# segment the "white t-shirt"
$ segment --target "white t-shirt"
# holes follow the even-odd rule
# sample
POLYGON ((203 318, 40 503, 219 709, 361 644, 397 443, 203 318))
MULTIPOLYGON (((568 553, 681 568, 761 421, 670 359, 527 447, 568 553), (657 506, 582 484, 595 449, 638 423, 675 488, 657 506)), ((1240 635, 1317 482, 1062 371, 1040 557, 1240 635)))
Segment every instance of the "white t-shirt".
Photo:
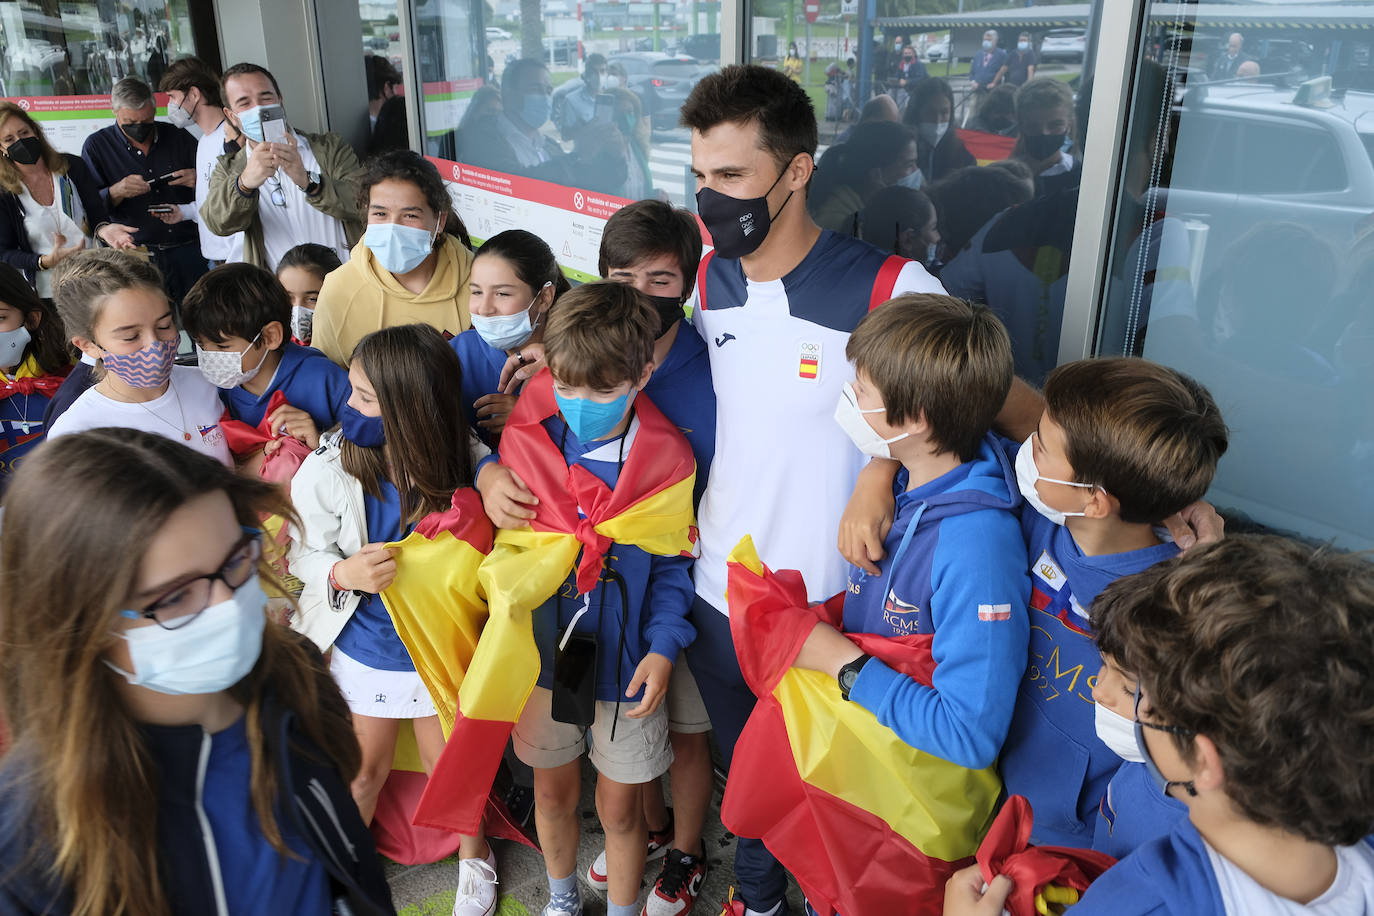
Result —
POLYGON ((208 195, 210 180, 219 159, 224 154, 225 130, 224 121, 208 134, 202 136, 198 142, 196 157, 197 180, 194 195, 194 217, 197 218, 201 252, 206 259, 219 261, 236 262, 242 261, 243 233, 238 232, 228 236, 218 236, 208 230, 203 221, 199 220, 198 214, 208 195))
MULTIPOLYGON (((847 564, 836 546, 839 522, 866 459, 833 419, 843 385, 853 380, 853 370, 844 353, 849 334, 870 308, 874 286, 888 256, 867 243, 826 231, 799 266, 779 281, 757 282, 746 279, 739 262, 713 258, 696 290, 701 304, 693 319, 707 346, 717 404, 715 455, 699 510, 700 556, 693 569, 697 594, 724 613, 728 555, 743 536, 751 535, 764 563, 773 569, 795 569, 803 572, 812 601, 824 600, 846 587, 847 564)), ((893 293, 945 291, 917 262, 906 261, 892 282, 893 293)))
POLYGON ((1369 916, 1374 913, 1374 850, 1365 842, 1335 848, 1337 859, 1336 877, 1326 892, 1306 905, 1278 896, 1264 888, 1251 877, 1203 841, 1217 881, 1225 912, 1230 916, 1369 916))
MULTIPOLYGON (((258 190, 258 206, 269 269, 273 270, 288 250, 302 243, 314 243, 333 248, 343 262, 348 262, 350 251, 342 222, 320 211, 310 203, 304 192, 280 170, 258 190), (284 207, 274 202, 275 192, 279 188, 284 207)), ((295 135, 302 164, 307 172, 320 172, 320 167, 307 138, 297 131, 295 135)))
POLYGON ((197 368, 174 365, 168 391, 151 402, 129 403, 113 400, 93 387, 88 389, 61 415, 48 432, 48 438, 104 427, 132 428, 158 434, 183 443, 232 467, 233 461, 224 435, 219 425, 224 408, 216 388, 207 381, 197 368))
MULTIPOLYGON (((68 203, 73 215, 69 216, 63 206, 63 180, 54 174, 51 178, 53 189, 53 203, 46 207, 33 198, 28 188, 24 187, 18 196, 25 214, 24 226, 29 245, 34 252, 40 255, 50 255, 56 250, 55 235, 60 234, 65 237, 65 245, 70 246, 83 236, 81 225, 85 220, 84 210, 73 185, 66 184, 70 198, 68 203)), ((35 289, 41 298, 52 298, 52 283, 51 270, 39 270, 36 275, 35 289)))

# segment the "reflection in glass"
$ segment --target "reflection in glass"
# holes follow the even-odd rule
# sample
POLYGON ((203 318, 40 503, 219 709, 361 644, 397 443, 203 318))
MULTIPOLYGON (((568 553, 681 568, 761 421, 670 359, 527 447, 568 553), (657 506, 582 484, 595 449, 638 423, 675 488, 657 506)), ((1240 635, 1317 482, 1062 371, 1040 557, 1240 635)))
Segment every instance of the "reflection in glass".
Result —
POLYGON ((1100 352, 1141 354, 1187 371, 1212 390, 1232 430, 1231 449, 1222 461, 1210 498, 1221 507, 1262 525, 1362 548, 1374 546, 1374 413, 1367 395, 1374 365, 1371 304, 1374 287, 1374 160, 1374 62, 1370 55, 1374 14, 1361 7, 1311 8, 1250 3, 1182 18, 1175 4, 1152 4, 1129 127, 1128 146, 1099 342, 1100 352))

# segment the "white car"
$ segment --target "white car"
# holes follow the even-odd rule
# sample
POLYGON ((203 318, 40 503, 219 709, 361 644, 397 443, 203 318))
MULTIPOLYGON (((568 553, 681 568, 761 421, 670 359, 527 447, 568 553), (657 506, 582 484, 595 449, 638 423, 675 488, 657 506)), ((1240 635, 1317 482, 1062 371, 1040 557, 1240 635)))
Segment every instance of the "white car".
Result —
POLYGON ((512 34, 508 31, 498 27, 490 26, 485 29, 486 40, 490 41, 499 40, 508 40, 512 38, 512 34))
POLYGON ((1086 30, 1074 28, 1049 30, 1045 35, 1039 50, 1039 58, 1042 62, 1063 61, 1080 63, 1084 61, 1086 46, 1086 30))
POLYGON ((950 52, 950 38, 947 36, 926 48, 926 59, 929 61, 941 61, 946 59, 950 52))

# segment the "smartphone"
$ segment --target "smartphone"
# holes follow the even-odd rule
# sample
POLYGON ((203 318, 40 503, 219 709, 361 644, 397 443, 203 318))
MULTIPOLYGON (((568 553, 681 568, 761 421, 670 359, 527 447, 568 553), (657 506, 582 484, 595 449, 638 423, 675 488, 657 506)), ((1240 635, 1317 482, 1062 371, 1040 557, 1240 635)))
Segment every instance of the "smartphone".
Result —
POLYGON ((614 95, 606 93, 596 95, 595 104, 594 121, 607 124, 611 123, 614 115, 616 100, 614 95))
POLYGON ((597 669, 597 639, 590 634, 574 633, 562 648, 556 651, 551 699, 551 716, 554 721, 590 728, 595 716, 597 669))
POLYGON ((165 204, 150 205, 147 209, 150 214, 161 215, 170 215, 176 209, 173 205, 165 204))
POLYGON ((167 184, 176 177, 177 172, 171 172, 154 178, 148 181, 150 188, 156 189, 167 184))
POLYGON ((261 108, 260 120, 264 141, 272 143, 281 142, 285 139, 287 127, 284 117, 284 109, 279 105, 272 105, 261 108))

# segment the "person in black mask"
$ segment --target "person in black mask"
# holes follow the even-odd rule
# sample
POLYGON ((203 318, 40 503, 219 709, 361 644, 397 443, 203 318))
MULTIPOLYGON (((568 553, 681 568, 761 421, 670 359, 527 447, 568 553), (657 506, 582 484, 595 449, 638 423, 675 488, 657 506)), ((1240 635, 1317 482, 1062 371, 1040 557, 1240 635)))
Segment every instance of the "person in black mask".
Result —
POLYGON ((89 136, 82 148, 82 158, 94 174, 112 219, 135 228, 133 243, 146 249, 164 278, 166 289, 175 306, 208 266, 200 249, 194 202, 197 140, 184 129, 155 121, 156 103, 151 87, 133 76, 118 81, 110 94, 115 123, 89 136))
POLYGON ((1037 197, 1076 187, 1081 180, 1082 162, 1075 135, 1075 106, 1073 92, 1065 82, 1049 77, 1042 77, 1031 80, 1018 90, 1016 96, 1016 116, 1019 132, 1019 138, 1012 155, 1025 162, 1035 174, 1037 197))
POLYGON ((97 237, 113 248, 132 247, 132 228, 111 223, 95 177, 79 157, 57 152, 47 140, 40 125, 17 104, 0 101, 0 260, 20 270, 44 299, 51 299, 50 271, 62 260, 92 243, 97 237))

